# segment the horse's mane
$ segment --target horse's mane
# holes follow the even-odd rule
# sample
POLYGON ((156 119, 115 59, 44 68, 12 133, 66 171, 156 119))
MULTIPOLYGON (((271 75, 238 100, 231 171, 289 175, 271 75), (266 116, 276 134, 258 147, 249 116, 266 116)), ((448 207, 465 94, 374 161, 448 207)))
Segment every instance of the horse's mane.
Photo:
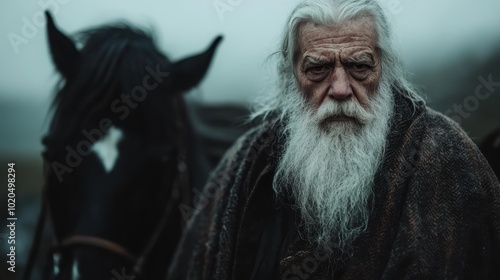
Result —
POLYGON ((119 99, 122 94, 129 95, 134 87, 143 83, 142 79, 147 75, 146 68, 148 66, 154 69, 157 64, 163 69, 168 69, 170 63, 168 59, 158 51, 151 33, 131 26, 125 23, 118 23, 88 30, 78 33, 75 39, 83 45, 80 51, 80 59, 76 64, 77 74, 60 81, 62 86, 55 96, 52 106, 54 113, 53 120, 49 132, 49 138, 54 139, 60 144, 65 144, 68 137, 78 129, 95 126, 95 121, 110 114, 110 104, 115 100, 119 99))

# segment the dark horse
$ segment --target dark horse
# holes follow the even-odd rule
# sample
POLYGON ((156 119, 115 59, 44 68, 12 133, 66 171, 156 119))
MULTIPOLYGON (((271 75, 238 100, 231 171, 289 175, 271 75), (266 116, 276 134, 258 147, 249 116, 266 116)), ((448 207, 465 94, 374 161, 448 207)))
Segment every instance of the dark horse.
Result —
MULTIPOLYGON (((46 182, 41 216, 36 236, 40 238, 45 217, 51 226, 54 243, 46 279, 80 279, 84 280, 117 279, 164 279, 184 223, 177 208, 180 203, 190 201, 193 187, 189 180, 195 171, 189 163, 190 141, 181 93, 197 85, 204 77, 221 38, 217 37, 205 52, 173 63, 157 49, 150 35, 145 32, 124 24, 110 25, 82 32, 82 47, 78 48, 72 40, 57 29, 47 11, 48 38, 53 61, 63 80, 53 102, 54 114, 47 134, 43 141, 45 147, 44 160, 46 182)), ((33 249, 27 271, 37 253, 37 249, 33 249)), ((29 278, 30 271, 24 277, 29 278)))
POLYGON ((494 171, 498 179, 500 180, 500 129, 498 129, 490 134, 481 142, 480 149, 494 171))

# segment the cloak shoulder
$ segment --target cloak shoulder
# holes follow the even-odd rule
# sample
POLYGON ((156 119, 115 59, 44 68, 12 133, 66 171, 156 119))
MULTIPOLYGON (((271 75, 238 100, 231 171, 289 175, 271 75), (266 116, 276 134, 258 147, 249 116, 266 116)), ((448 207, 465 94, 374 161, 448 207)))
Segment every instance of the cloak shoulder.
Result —
POLYGON ((432 279, 471 279, 500 279, 500 186, 491 168, 476 146, 459 125, 444 115, 427 108, 419 121, 423 122, 424 132, 415 139, 417 150, 408 161, 413 167, 409 179, 399 225, 384 278, 392 279, 401 275, 410 275, 432 279))

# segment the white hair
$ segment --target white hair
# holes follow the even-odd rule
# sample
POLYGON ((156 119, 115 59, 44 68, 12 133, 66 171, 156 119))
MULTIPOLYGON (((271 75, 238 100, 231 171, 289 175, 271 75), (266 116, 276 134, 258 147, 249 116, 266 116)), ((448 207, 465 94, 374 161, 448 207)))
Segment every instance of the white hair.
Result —
POLYGON ((302 96, 297 85, 293 86, 295 94, 289 94, 283 103, 283 110, 290 114, 280 135, 286 139, 273 182, 273 188, 277 194, 292 194, 296 207, 301 215, 303 225, 302 238, 329 253, 334 246, 347 251, 356 237, 366 229, 370 210, 369 199, 371 195, 375 176, 383 157, 391 118, 393 113, 394 97, 387 80, 382 80, 378 90, 370 94, 370 108, 366 109, 353 99, 341 102, 326 101, 317 110, 311 109, 307 102, 302 96), (325 122, 329 117, 343 115, 355 118, 356 122, 337 123, 325 122))
POLYGON ((346 21, 362 16, 371 16, 375 22, 377 34, 377 47, 380 51, 382 74, 388 81, 392 89, 396 90, 409 99, 413 104, 424 101, 418 92, 408 80, 403 61, 393 45, 392 36, 392 30, 387 18, 379 4, 374 0, 305 0, 294 9, 287 21, 281 43, 281 50, 277 52, 278 58, 278 78, 277 89, 268 96, 263 98, 256 104, 252 119, 261 117, 266 118, 271 114, 278 113, 281 120, 288 114, 282 110, 285 95, 289 93, 295 79, 294 66, 297 49, 298 31, 300 26, 305 23, 311 23, 328 26, 341 24, 346 21))
POLYGON ((273 184, 276 194, 291 194, 301 217, 303 238, 327 251, 331 250, 335 243, 342 249, 349 249, 356 237, 366 229, 370 210, 370 203, 375 175, 383 159, 387 136, 390 126, 396 92, 405 96, 414 104, 423 101, 406 77, 403 63, 392 44, 391 31, 387 19, 378 3, 373 0, 308 0, 298 5, 293 11, 287 23, 281 44, 281 50, 278 54, 278 77, 277 90, 252 116, 265 118, 278 115, 277 121, 282 121, 282 130, 278 133, 285 139, 273 184), (369 108, 364 108, 353 99, 340 102, 329 100, 323 102, 317 110, 311 108, 299 87, 295 74, 295 66, 298 49, 298 30, 303 23, 312 23, 325 26, 337 26, 351 20, 367 16, 372 17, 377 34, 376 46, 381 55, 381 75, 379 84, 370 95, 369 108), (357 121, 337 122, 329 122, 333 116, 339 115, 353 117, 357 121))

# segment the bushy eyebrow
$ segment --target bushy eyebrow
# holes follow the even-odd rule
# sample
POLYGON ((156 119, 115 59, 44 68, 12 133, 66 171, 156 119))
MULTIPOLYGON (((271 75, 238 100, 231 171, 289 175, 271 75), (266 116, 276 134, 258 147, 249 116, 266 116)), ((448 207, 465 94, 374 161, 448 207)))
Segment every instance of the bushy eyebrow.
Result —
POLYGON ((323 65, 332 63, 332 61, 325 59, 321 58, 317 58, 307 55, 304 59, 304 65, 307 64, 319 65, 323 65))
POLYGON ((375 63, 375 61, 372 55, 368 53, 365 53, 358 56, 352 56, 345 59, 344 63, 350 63, 365 64, 374 65, 375 63))
MULTIPOLYGON (((375 60, 372 54, 368 53, 364 53, 360 55, 354 55, 344 59, 342 59, 342 63, 346 64, 353 63, 360 64, 375 65, 375 60)), ((332 61, 328 59, 323 58, 319 58, 307 55, 304 59, 303 62, 303 67, 306 67, 308 65, 314 65, 318 66, 323 65, 330 65, 335 63, 335 61, 332 61)))
POLYGON ((335 63, 331 61, 323 58, 318 58, 310 56, 306 56, 303 61, 302 67, 301 71, 306 71, 307 66, 311 66, 309 65, 316 66, 330 65, 335 63))

